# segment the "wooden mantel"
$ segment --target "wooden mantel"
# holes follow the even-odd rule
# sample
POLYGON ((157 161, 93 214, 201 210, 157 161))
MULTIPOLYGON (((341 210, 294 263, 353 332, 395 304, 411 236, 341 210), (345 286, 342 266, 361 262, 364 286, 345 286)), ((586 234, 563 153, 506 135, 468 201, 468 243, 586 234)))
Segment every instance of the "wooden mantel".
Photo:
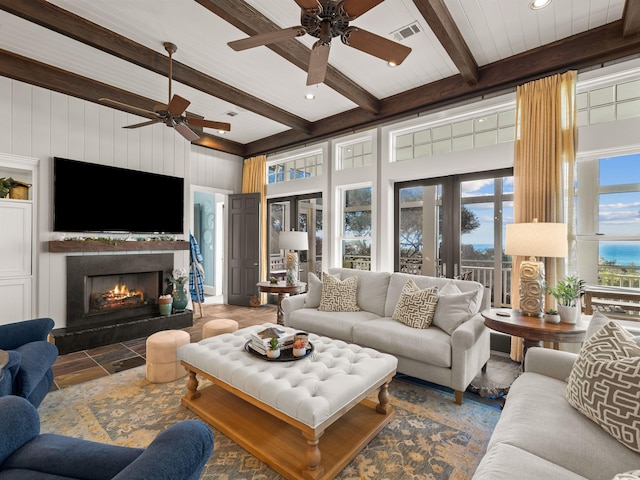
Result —
POLYGON ((175 250, 188 250, 190 246, 189 242, 184 240, 174 241, 155 240, 145 241, 103 240, 60 240, 58 241, 49 241, 49 252, 56 253, 87 252, 105 252, 128 251, 152 251, 175 250))

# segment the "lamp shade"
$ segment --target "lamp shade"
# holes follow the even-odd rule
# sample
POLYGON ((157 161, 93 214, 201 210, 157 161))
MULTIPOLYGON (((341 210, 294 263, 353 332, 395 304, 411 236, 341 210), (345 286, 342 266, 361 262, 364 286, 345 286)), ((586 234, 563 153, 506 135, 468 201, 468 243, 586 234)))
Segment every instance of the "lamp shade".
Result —
POLYGON ((279 235, 279 248, 286 250, 308 250, 308 236, 307 232, 289 231, 281 231, 279 235))
POLYGON ((530 223, 507 224, 506 229, 506 238, 505 253, 508 255, 542 257, 566 257, 568 253, 567 232, 567 226, 563 223, 540 223, 534 222, 530 223))

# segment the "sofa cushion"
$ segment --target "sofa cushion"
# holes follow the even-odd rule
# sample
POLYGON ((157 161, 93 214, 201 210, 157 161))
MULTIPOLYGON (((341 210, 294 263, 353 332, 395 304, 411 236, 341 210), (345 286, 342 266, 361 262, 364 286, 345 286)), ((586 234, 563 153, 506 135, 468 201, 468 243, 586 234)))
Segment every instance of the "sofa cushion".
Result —
POLYGON ((505 406, 488 446, 488 450, 501 443, 512 445, 529 452, 539 457, 589 479, 611 479, 615 474, 638 467, 638 454, 622 445, 597 425, 573 408, 565 399, 566 382, 536 373, 525 371, 511 385, 505 406))
POLYGON ((634 340, 632 336, 614 322, 610 322, 592 335, 584 344, 569 377, 566 393, 567 401, 580 412, 600 426, 621 443, 634 451, 640 453, 640 403, 638 399, 638 386, 640 382, 640 348, 634 340))
POLYGON ((416 286, 413 280, 408 280, 404 286, 397 305, 392 316, 393 320, 399 321, 410 327, 422 329, 427 328, 431 325, 435 311, 438 298, 437 293, 437 287, 433 287, 422 290, 416 286))
POLYGON ((353 329, 353 342, 360 345, 369 347, 398 356, 408 358, 435 366, 447 368, 451 368, 451 337, 438 328, 416 329, 405 325, 388 317, 384 317, 354 324, 353 329))
POLYGON ((474 314, 476 308, 475 303, 477 296, 476 292, 470 291, 470 292, 439 295, 432 324, 447 332, 450 336, 464 322, 470 319, 474 314))
POLYGON ((634 471, 623 472, 619 474, 618 474, 611 480, 640 480, 640 470, 632 470, 634 471))
POLYGON ((353 277, 345 278, 345 280, 341 280, 337 277, 323 272, 322 290, 320 304, 318 308, 320 311, 335 312, 354 312, 360 310, 356 300, 356 295, 358 284, 358 277, 353 277))
POLYGON ((380 318, 375 314, 366 311, 352 312, 325 312, 314 309, 299 309, 290 313, 288 321, 288 325, 296 329, 349 342, 354 342, 352 332, 355 325, 375 319, 380 318))
POLYGON ((331 268, 328 273, 341 276, 339 278, 345 278, 354 276, 358 277, 357 304, 363 310, 377 314, 379 316, 385 316, 385 304, 389 282, 391 275, 389 272, 377 272, 343 268, 331 268))

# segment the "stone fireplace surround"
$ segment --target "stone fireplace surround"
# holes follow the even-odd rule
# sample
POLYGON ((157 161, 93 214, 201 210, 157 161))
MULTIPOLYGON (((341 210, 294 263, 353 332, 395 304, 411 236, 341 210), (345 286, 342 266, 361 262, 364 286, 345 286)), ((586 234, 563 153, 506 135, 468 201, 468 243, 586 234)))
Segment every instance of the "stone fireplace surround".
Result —
POLYGON ((191 311, 160 316, 157 301, 157 295, 164 293, 168 288, 165 276, 173 270, 173 253, 152 254, 100 255, 67 256, 67 322, 65 328, 54 329, 52 335, 61 355, 143 337, 162 330, 185 328, 193 325, 193 317, 191 311), (93 276, 134 274, 153 271, 158 277, 158 290, 150 293, 149 301, 139 307, 111 310, 97 314, 87 312, 85 288, 92 283, 88 280, 93 276))

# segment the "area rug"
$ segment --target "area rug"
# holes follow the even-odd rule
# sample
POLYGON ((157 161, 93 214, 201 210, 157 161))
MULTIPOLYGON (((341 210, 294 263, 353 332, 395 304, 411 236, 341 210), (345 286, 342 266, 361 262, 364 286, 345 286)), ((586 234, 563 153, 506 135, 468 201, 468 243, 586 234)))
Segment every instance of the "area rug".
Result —
MULTIPOLYGON (((485 451, 488 440, 500 415, 500 408, 466 399, 461 406, 454 405, 450 394, 404 378, 395 377, 390 386, 391 402, 397 410, 396 418, 336 477, 342 480, 406 479, 425 480, 446 479, 461 480, 470 478, 485 451)), ((186 390, 186 378, 163 384, 152 384, 146 380, 144 366, 119 373, 49 393, 38 409, 41 417, 41 432, 51 432, 118 445, 144 447, 150 443, 160 431, 180 420, 198 417, 180 405, 180 398, 186 390)), ((219 432, 212 428, 215 438, 215 449, 201 478, 211 480, 275 480, 283 477, 219 432)))

